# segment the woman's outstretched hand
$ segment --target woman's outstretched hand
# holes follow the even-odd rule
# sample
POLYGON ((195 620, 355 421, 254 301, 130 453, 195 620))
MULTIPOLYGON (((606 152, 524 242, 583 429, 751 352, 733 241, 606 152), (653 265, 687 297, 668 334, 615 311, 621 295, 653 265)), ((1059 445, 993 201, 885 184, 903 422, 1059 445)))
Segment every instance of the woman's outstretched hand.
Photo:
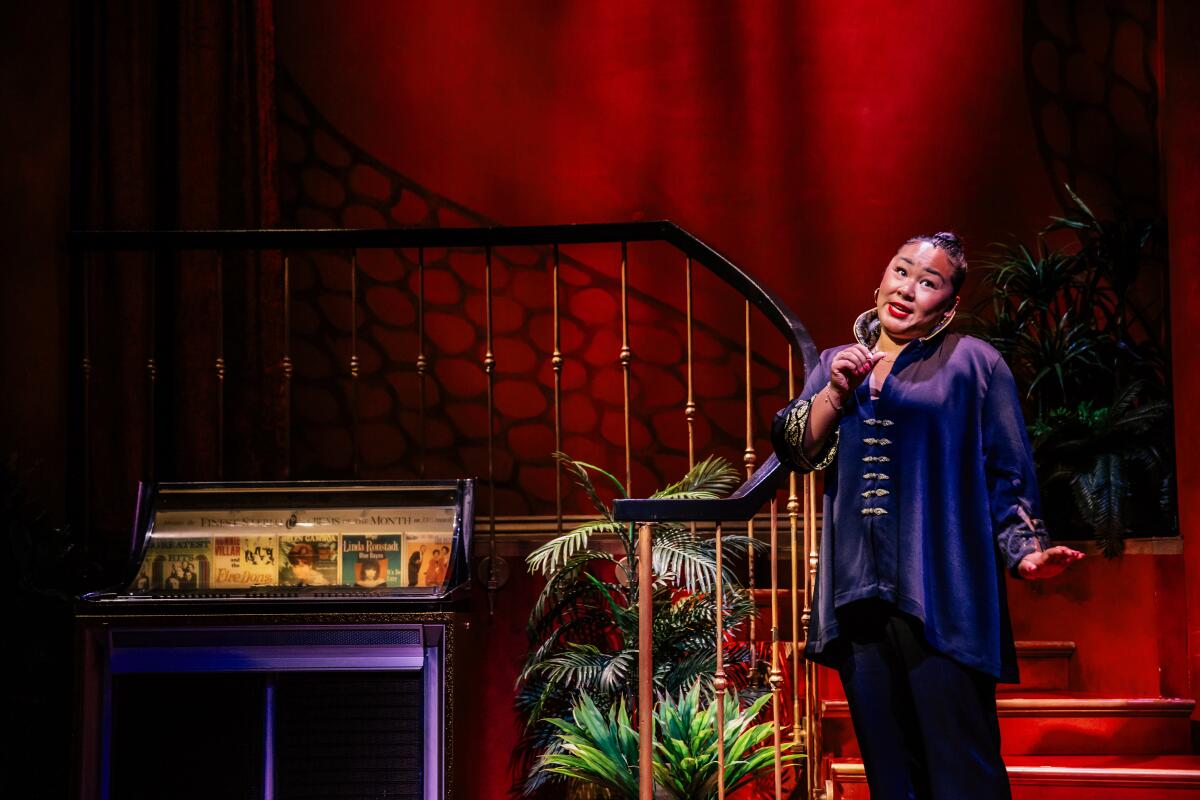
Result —
POLYGON ((1060 574, 1072 563, 1086 557, 1083 553, 1065 546, 1056 546, 1047 550, 1034 552, 1027 555, 1019 562, 1017 570, 1020 577, 1027 580, 1039 580, 1051 578, 1060 574))

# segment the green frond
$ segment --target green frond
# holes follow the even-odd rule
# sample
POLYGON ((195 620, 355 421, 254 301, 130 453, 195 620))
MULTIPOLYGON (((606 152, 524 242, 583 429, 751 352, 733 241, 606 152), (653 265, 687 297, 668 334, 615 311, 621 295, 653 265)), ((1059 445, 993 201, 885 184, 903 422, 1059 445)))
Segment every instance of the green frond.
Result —
POLYGON ((609 585, 602 582, 593 576, 588 575, 584 576, 591 582, 597 593, 606 603, 614 625, 621 630, 624 640, 628 641, 636 636, 636 629, 635 625, 638 612, 635 607, 623 607, 617 603, 609 585))
POLYGON ((597 647, 590 645, 574 644, 568 650, 555 653, 536 666, 533 670, 552 683, 559 683, 568 688, 602 690, 601 677, 614 656, 600 651, 597 647))
POLYGON ((602 501, 590 476, 589 471, 594 472, 604 477, 613 485, 616 495, 621 498, 626 498, 627 494, 624 486, 614 475, 599 467, 589 463, 574 459, 559 450, 552 455, 558 461, 570 472, 575 483, 584 489, 597 511, 607 519, 612 520, 611 509, 602 501))
POLYGON ((1098 220, 1094 213, 1081 197, 1075 192, 1069 184, 1064 183, 1064 187, 1071 198, 1073 203, 1083 212, 1087 219, 1094 223, 1098 220))
POLYGON ((652 498, 663 499, 714 499, 726 495, 739 485, 740 476, 727 460, 714 456, 709 456, 691 468, 681 480, 653 494, 652 498))
POLYGON ((568 532, 552 539, 532 551, 526 560, 531 572, 539 572, 548 576, 563 565, 569 559, 582 549, 586 549, 592 536, 606 534, 621 534, 626 527, 626 523, 619 523, 606 520, 595 520, 580 524, 568 532))
POLYGON ((565 596, 572 595, 581 590, 576 585, 589 566, 597 561, 617 563, 617 558, 608 552, 590 550, 577 553, 562 563, 556 572, 552 574, 539 596, 532 611, 527 629, 531 633, 539 630, 546 619, 551 616, 551 609, 557 607, 556 602, 565 596))
POLYGON ((679 587, 694 592, 710 592, 715 585, 716 569, 715 556, 711 550, 704 547, 702 542, 682 540, 667 542, 656 541, 652 550, 653 569, 657 574, 672 576, 679 587))
POLYGON ((599 678, 599 685, 601 689, 615 694, 621 692, 628 684, 631 677, 636 671, 638 653, 636 649, 620 651, 612 658, 602 671, 599 678))

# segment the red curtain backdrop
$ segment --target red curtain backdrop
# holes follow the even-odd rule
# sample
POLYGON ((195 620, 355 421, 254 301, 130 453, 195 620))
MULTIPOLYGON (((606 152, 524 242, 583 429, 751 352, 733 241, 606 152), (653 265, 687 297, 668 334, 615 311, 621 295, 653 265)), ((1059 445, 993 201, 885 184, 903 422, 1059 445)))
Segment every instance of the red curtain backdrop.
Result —
MULTIPOLYGON (((272 226, 279 218, 275 187, 274 32, 271 2, 196 3, 147 2, 77 3, 73 10, 73 220, 75 229, 159 229, 272 226)), ((216 397, 215 361, 222 348, 226 363, 227 457, 239 477, 277 477, 284 467, 275 459, 279 449, 278 359, 282 340, 278 259, 225 259, 220 285, 214 257, 192 256, 155 265, 150 256, 92 256, 75 265, 77 320, 88 307, 91 374, 89 460, 93 525, 111 561, 121 561, 131 518, 134 487, 139 479, 216 478, 214 428, 216 397), (151 401, 148 359, 154 358, 156 385, 151 401), (218 331, 218 319, 224 336, 196 336, 197 331, 218 331)), ((79 321, 73 345, 81 359, 83 327, 79 321)), ((84 459, 84 448, 75 447, 74 458, 84 459)))
MULTIPOLYGON (((278 8, 280 62, 333 125, 374 156, 414 180, 502 224, 671 218, 719 248, 785 297, 825 347, 846 339, 853 316, 869 304, 873 282, 898 242, 917 231, 955 228, 977 249, 1009 233, 1035 231, 1058 206, 1041 158, 1026 96, 1021 3, 792 3, 597 2, 512 4, 467 0, 439 3, 344 3, 316 0, 278 8)), ((703 311, 715 312, 720 301, 709 297, 703 311)))

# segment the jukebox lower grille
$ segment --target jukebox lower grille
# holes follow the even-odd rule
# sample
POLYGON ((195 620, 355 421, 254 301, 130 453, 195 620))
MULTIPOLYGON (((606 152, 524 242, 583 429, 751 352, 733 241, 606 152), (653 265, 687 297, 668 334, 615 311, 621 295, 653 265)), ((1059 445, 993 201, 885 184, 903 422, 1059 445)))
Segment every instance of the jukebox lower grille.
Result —
POLYGON ((275 692, 275 794, 276 800, 410 798, 423 798, 423 689, 421 672, 278 673, 275 692))

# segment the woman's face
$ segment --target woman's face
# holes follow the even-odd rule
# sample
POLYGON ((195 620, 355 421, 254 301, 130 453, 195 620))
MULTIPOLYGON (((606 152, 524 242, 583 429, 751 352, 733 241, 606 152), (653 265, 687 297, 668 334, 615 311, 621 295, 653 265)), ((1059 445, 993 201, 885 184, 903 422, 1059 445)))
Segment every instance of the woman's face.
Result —
POLYGON ((904 341, 928 335, 952 307, 955 299, 951 281, 952 267, 945 252, 928 242, 915 242, 902 246, 885 269, 879 288, 876 311, 882 325, 893 341, 904 341))

